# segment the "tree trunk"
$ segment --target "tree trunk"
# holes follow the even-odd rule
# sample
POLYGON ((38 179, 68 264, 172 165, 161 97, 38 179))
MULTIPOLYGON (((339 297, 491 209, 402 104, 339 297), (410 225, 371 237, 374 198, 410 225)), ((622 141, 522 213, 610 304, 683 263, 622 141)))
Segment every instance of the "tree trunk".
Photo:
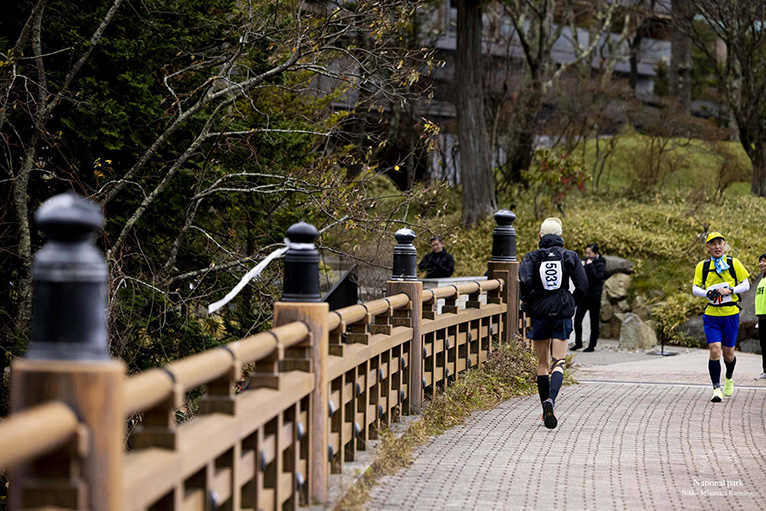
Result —
POLYGON ((542 105, 541 87, 539 82, 532 81, 520 89, 512 115, 511 124, 509 128, 506 165, 506 177, 511 183, 523 183, 522 172, 529 169, 533 158, 537 121, 542 105))
POLYGON ((29 148, 19 171, 13 182, 13 207, 18 224, 18 237, 19 241, 17 252, 20 262, 18 278, 18 296, 16 312, 16 328, 23 336, 28 330, 32 309, 32 279, 31 268, 32 264, 31 239, 28 204, 28 186, 32 169, 37 156, 37 140, 36 138, 29 148))
POLYGON ((678 28, 672 30, 671 43, 672 47, 669 78, 671 95, 677 98, 680 111, 688 115, 691 113, 691 77, 692 61, 691 40, 689 36, 690 27, 688 22, 690 18, 688 14, 690 10, 689 0, 672 0, 672 11, 678 28))
POLYGON ((495 190, 491 168, 489 140, 485 118, 482 76, 482 16, 480 0, 460 0, 458 4, 456 81, 461 86, 457 87, 457 112, 461 178, 463 190, 462 209, 462 220, 464 225, 470 225, 493 213, 496 208, 495 190))
POLYGON ((766 141, 759 139, 756 142, 754 147, 751 152, 751 159, 753 167, 753 170, 751 186, 751 193, 756 196, 761 197, 766 197, 766 141))
MULTIPOLYGON (((643 37, 639 32, 633 39, 629 45, 630 52, 629 61, 630 65, 629 84, 634 96, 636 95, 636 90, 638 79, 638 65, 640 58, 640 50, 643 37)), ((637 30, 641 30, 640 26, 637 30)))

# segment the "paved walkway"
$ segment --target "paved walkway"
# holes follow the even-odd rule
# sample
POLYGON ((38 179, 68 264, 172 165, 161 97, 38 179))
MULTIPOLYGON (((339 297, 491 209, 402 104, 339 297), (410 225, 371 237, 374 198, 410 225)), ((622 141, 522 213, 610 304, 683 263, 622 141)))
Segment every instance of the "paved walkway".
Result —
POLYGON ((493 410, 474 414, 462 425, 443 434, 421 449, 413 465, 372 489, 368 510, 512 510, 521 509, 570 510, 654 509, 665 510, 766 510, 766 382, 752 380, 760 371, 760 356, 739 353, 735 379, 738 385, 733 397, 715 405, 709 401, 711 390, 707 382, 707 351, 686 350, 674 357, 614 352, 606 342, 594 353, 579 353, 575 360, 583 366, 575 373, 581 384, 563 388, 558 401, 559 427, 548 431, 541 422, 538 396, 513 399, 493 410))

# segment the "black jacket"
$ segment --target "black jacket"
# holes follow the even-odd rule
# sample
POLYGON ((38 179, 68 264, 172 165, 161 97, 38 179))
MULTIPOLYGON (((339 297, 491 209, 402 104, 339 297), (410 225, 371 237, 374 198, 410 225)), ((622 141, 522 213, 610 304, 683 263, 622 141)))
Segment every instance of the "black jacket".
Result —
POLYGON ((443 249, 439 252, 431 252, 425 255, 418 266, 419 270, 427 272, 426 278, 447 278, 453 275, 454 269, 454 259, 446 250, 443 249))
POLYGON ((542 237, 539 243, 539 249, 526 254, 519 268, 520 296, 524 304, 524 310, 531 318, 542 319, 567 319, 573 316, 577 305, 585 295, 588 285, 588 279, 578 256, 575 252, 563 248, 563 239, 559 235, 549 234, 542 237), (569 287, 570 278, 576 289, 570 294, 569 287), (543 277, 548 282, 547 287, 543 281, 543 277))
POLYGON ((596 298, 600 299, 602 292, 605 279, 605 270, 606 262, 604 258, 599 255, 594 259, 592 259, 591 263, 583 265, 588 281, 588 289, 586 293, 586 297, 591 298, 596 298))

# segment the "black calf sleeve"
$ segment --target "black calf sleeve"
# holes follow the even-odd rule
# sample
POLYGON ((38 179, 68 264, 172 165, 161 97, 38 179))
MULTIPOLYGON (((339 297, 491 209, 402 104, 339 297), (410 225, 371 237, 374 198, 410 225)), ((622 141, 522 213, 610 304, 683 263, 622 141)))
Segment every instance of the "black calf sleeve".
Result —
POLYGON ((538 391, 540 398, 541 402, 543 402, 549 398, 550 387, 548 375, 537 375, 537 383, 538 391))
POLYGON ((555 403, 558 394, 563 382, 563 372, 559 371, 554 371, 551 376, 551 386, 549 394, 549 398, 555 403))

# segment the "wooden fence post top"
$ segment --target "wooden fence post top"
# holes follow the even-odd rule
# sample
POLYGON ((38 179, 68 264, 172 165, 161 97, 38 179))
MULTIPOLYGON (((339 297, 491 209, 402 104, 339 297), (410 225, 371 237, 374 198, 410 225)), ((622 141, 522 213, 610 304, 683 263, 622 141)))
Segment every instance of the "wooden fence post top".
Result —
POLYGON ((105 222, 99 205, 70 193, 56 196, 44 202, 35 215, 37 225, 47 233, 48 241, 35 255, 33 266, 33 301, 32 339, 25 360, 17 360, 12 364, 11 407, 14 413, 52 400, 67 403, 80 422, 77 447, 61 447, 44 461, 21 464, 14 469, 11 502, 14 509, 60 505, 64 501, 70 508, 110 511, 120 509, 122 485, 120 480, 124 440, 123 393, 125 367, 123 362, 109 358, 106 321, 108 268, 103 254, 94 244, 96 232, 105 222), (63 488, 50 474, 69 481, 63 488))

